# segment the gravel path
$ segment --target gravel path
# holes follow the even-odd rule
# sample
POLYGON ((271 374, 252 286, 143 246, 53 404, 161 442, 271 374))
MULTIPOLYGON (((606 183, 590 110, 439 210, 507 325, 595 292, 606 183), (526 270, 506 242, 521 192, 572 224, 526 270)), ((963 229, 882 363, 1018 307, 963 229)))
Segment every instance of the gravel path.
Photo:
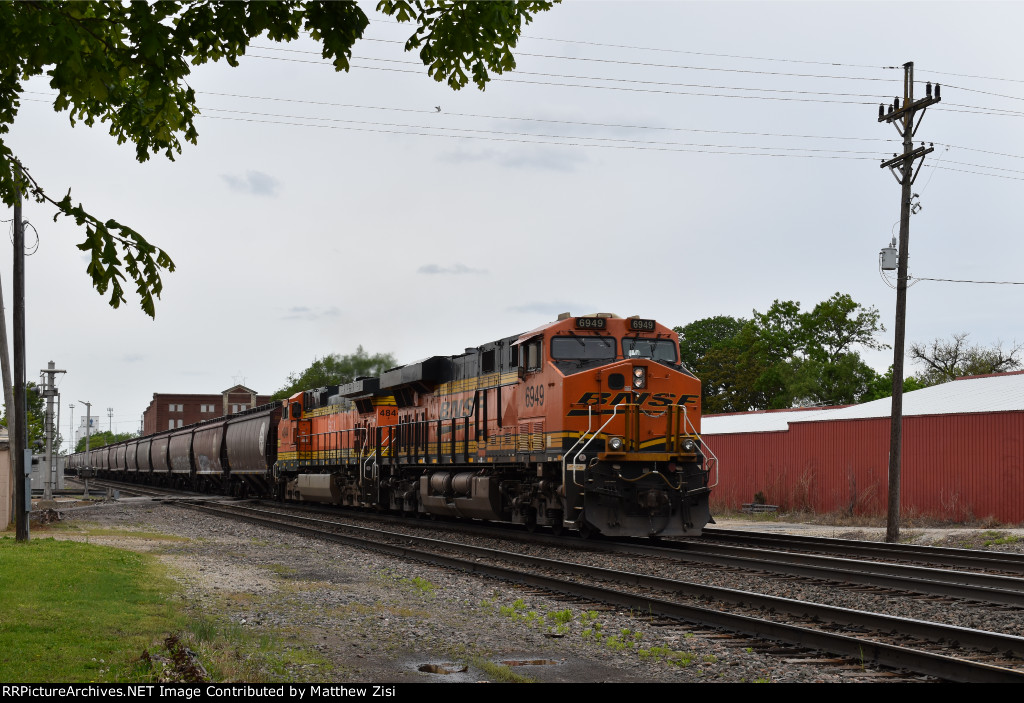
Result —
MULTIPOLYGON (((450 682, 497 681, 510 673, 544 682, 808 682, 885 681, 887 677, 856 667, 822 666, 820 662, 758 653, 762 645, 697 629, 659 625, 628 613, 597 609, 594 605, 561 600, 503 583, 215 517, 145 499, 128 499, 64 512, 64 522, 73 527, 115 528, 124 535, 88 537, 89 542, 154 553, 182 586, 187 605, 227 625, 274 638, 288 646, 314 651, 321 664, 296 664, 273 675, 285 681, 390 682, 450 682), (130 537, 132 531, 183 537, 187 540, 130 537), (425 666, 453 673, 424 673, 425 666)), ((71 528, 60 533, 68 539, 86 539, 71 528)))

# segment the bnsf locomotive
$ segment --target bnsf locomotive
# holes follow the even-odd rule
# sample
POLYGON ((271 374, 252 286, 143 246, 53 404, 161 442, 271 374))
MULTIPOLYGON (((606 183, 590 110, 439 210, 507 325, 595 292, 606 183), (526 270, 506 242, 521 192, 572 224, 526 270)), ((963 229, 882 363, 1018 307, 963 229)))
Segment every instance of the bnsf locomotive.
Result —
POLYGON ((126 443, 145 447, 150 475, 118 469, 121 449, 106 447, 108 474, 153 481, 161 471, 237 494, 275 492, 278 498, 346 505, 424 515, 472 518, 619 536, 697 535, 710 520, 708 501, 718 463, 700 442, 700 382, 679 363, 677 334, 652 320, 603 314, 575 317, 564 314, 555 322, 448 357, 434 357, 386 371, 381 376, 297 393, 280 404, 126 443), (184 436, 192 436, 187 462, 184 436), (153 453, 167 452, 161 461, 153 453))

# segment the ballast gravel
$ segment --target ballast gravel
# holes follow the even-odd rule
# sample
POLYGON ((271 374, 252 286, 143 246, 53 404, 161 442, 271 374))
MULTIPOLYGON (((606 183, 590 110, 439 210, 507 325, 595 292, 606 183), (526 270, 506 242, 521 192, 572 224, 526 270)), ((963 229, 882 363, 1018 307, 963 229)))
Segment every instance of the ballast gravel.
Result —
POLYGON ((63 512, 64 522, 83 531, 62 530, 63 538, 84 540, 86 527, 116 528, 116 535, 88 536, 90 542, 154 554, 179 584, 184 607, 226 626, 243 629, 313 655, 293 658, 316 663, 291 665, 270 680, 393 683, 508 681, 521 677, 539 682, 815 682, 890 681, 889 675, 823 655, 771 652, 764 643, 686 625, 661 623, 642 616, 525 589, 506 583, 217 517, 147 499, 126 499, 63 512))

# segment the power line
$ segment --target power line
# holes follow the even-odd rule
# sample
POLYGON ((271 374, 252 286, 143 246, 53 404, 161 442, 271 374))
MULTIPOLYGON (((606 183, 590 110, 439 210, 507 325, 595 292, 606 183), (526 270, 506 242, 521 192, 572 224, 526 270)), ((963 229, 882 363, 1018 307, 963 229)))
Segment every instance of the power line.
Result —
POLYGON ((205 108, 209 111, 223 112, 256 116, 289 119, 302 119, 314 121, 385 127, 436 130, 446 132, 452 132, 533 138, 538 139, 575 139, 599 142, 618 142, 626 144, 633 144, 667 146, 692 146, 722 149, 748 149, 820 152, 876 155, 875 151, 837 150, 833 148, 823 149, 804 147, 705 144, 635 140, 611 137, 592 137, 576 135, 541 134, 465 128, 378 122, 337 118, 311 117, 214 108, 205 108))
MULTIPOLYGON (((511 78, 506 76, 491 78, 495 81, 532 85, 628 91, 672 95, 685 95, 702 97, 738 98, 795 102, 808 102, 838 104, 876 105, 879 100, 887 100, 886 95, 879 93, 870 94, 724 86, 709 84, 695 84, 593 76, 581 76, 527 71, 517 69, 511 78), (532 76, 643 85, 657 85, 738 91, 782 93, 793 95, 808 95, 817 96, 808 98, 759 95, 741 95, 675 90, 656 90, 648 88, 634 88, 611 85, 596 85, 519 79, 515 76, 532 76), (820 96, 872 98, 870 101, 825 99, 820 96)), ((1024 111, 1011 110, 997 107, 946 103, 948 107, 936 108, 944 111, 971 114, 987 114, 1017 117, 1024 117, 1024 111), (950 109, 955 107, 966 108, 962 110, 950 109)), ((414 74, 419 75, 420 70, 389 68, 358 63, 355 61, 370 61, 420 66, 417 62, 404 60, 369 57, 359 57, 350 62, 350 66, 362 69, 414 74)), ((677 67, 698 70, 717 70, 756 74, 800 77, 831 78, 845 80, 887 80, 883 79, 755 71, 736 69, 720 69, 680 66, 677 67)), ((250 58, 329 66, 328 62, 251 54, 247 54, 250 58)), ((302 50, 282 49, 272 50, 311 54, 317 53, 302 50)), ((568 60, 577 60, 572 57, 564 57, 568 60)), ((588 59, 594 61, 605 61, 601 59, 588 59)), ((1024 99, 1011 96, 1005 96, 1014 99, 1024 99)), ((986 91, 972 91, 982 93, 986 91)))
MULTIPOLYGON (((805 102, 875 106, 881 98, 876 94, 872 100, 863 101, 769 96, 734 95, 714 93, 687 91, 657 90, 649 88, 634 88, 621 86, 589 85, 550 81, 522 80, 516 78, 501 77, 491 79, 505 83, 562 87, 569 87, 669 95, 687 95, 701 97, 712 97, 733 98, 796 102, 805 102)), ((393 68, 360 64, 352 62, 351 67, 369 70, 420 75, 419 70, 393 68)), ((331 65, 320 62, 249 54, 250 58, 322 65, 331 65)), ((589 78, 586 80, 599 80, 612 81, 620 79, 589 78)), ((367 59, 385 62, 392 62, 385 59, 367 59)), ((529 72, 517 71, 518 75, 527 75, 529 72)), ((635 83, 640 81, 625 81, 635 83)))
MULTIPOLYGON (((787 138, 869 141, 892 143, 891 139, 869 138, 728 130, 717 130, 649 125, 635 125, 513 116, 502 116, 446 112, 446 116, 518 121, 627 129, 653 130, 746 136, 761 136, 787 138)), ((419 114, 438 114, 432 110, 351 104, 264 96, 256 96, 198 90, 197 94, 334 107, 389 111, 419 114)), ((702 149, 657 149, 641 146, 633 146, 638 150, 653 150, 732 155, 789 156, 794 154, 774 154, 737 151, 743 149, 768 151, 774 149, 814 152, 814 149, 776 146, 738 145, 691 145, 706 147, 702 149)), ((279 119, 271 120, 246 119, 223 116, 205 115, 213 119, 217 119, 288 126, 329 128, 415 136, 439 136, 456 137, 460 135, 442 135, 422 132, 309 124, 304 122, 286 122, 279 119)), ((648 145, 682 145, 674 142, 652 142, 566 135, 535 135, 545 139, 582 140, 587 141, 605 140, 648 145)), ((495 141, 548 145, 577 146, 605 146, 609 148, 631 148, 624 145, 616 146, 557 141, 540 141, 536 139, 520 139, 502 138, 495 141)), ((460 128, 402 125, 366 121, 344 120, 336 118, 332 120, 376 127, 400 126, 418 130, 428 129, 459 131, 460 128)), ((309 117, 208 108, 201 110, 230 112, 295 120, 329 120, 333 118, 309 117)), ((924 168, 952 171, 967 174, 995 177, 1013 180, 1024 180, 1008 176, 926 164, 924 168)), ((935 142, 943 146, 1014 158, 1024 158, 1023 156, 935 142)), ((489 132, 509 137, 534 135, 520 133, 462 129, 462 131, 489 132)), ((1016 170, 959 162, 948 162, 980 168, 1024 173, 1016 170)), ((845 150, 841 153, 868 154, 874 152, 845 150)), ((480 140, 488 137, 464 135, 465 137, 480 140)), ((49 102, 26 98, 28 102, 49 102)), ((815 154, 799 154, 810 159, 815 154)))
MULTIPOLYGON (((848 80, 889 81, 887 77, 848 76, 829 74, 818 74, 765 71, 750 69, 699 66, 680 64, 669 64, 589 57, 577 57, 516 51, 516 57, 522 57, 554 59, 558 60, 641 67, 648 68, 665 68, 679 70, 703 71, 804 78, 848 80)), ((252 46, 253 49, 317 55, 322 56, 321 52, 272 46, 252 46)), ((420 65, 419 62, 394 59, 374 59, 383 61, 385 60, 420 65)), ((378 40, 374 41, 389 43, 405 43, 395 40, 378 40)), ((364 60, 371 57, 358 57, 364 60)), ((517 67, 516 72, 520 72, 517 67)))
POLYGON ((967 280, 957 279, 931 278, 908 276, 916 281, 924 281, 947 282, 959 283, 980 284, 1018 285, 1024 285, 1024 282, 1004 281, 987 281, 967 280))
MULTIPOLYGON (((343 125, 290 122, 209 115, 201 116, 210 119, 214 119, 244 122, 327 129, 337 129, 362 132, 459 139, 470 139, 500 142, 577 147, 586 146, 597 148, 644 151, 654 151, 776 157, 777 158, 823 158, 835 160, 845 159, 854 160, 877 160, 874 156, 830 156, 822 154, 796 154, 762 153, 722 150, 656 147, 631 144, 589 144, 566 141, 549 141, 480 136, 471 134, 443 134, 343 125)), ((722 146, 721 149, 738 149, 754 147, 738 147, 722 146)), ((566 137, 566 139, 587 139, 583 137, 566 137)))

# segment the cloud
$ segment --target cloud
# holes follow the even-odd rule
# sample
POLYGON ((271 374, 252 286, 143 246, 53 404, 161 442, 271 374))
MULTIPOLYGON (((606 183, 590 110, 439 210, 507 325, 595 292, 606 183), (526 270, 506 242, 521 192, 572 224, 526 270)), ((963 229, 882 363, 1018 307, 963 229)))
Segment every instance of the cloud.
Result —
POLYGON ((258 171, 249 170, 244 177, 227 174, 220 175, 227 183, 232 190, 249 193, 254 195, 276 197, 281 182, 269 175, 258 171))
POLYGON ((588 311, 577 314, 588 314, 591 310, 586 306, 577 303, 561 302, 555 302, 533 302, 507 308, 508 312, 531 314, 550 315, 553 317, 561 313, 575 310, 578 311, 586 309, 588 311))
POLYGON ((588 157, 575 150, 552 148, 525 148, 521 150, 511 150, 507 151, 488 149, 469 151, 465 149, 443 155, 442 159, 451 163, 482 162, 493 162, 502 167, 518 169, 533 169, 563 172, 576 172, 578 166, 589 161, 588 157))
POLYGON ((488 270, 471 268, 461 263, 457 263, 452 266, 444 267, 434 264, 425 264, 417 269, 417 273, 426 274, 450 274, 454 275, 471 274, 486 274, 488 270))
POLYGON ((146 360, 146 356, 140 353, 133 353, 129 354, 126 354, 121 357, 121 363, 134 363, 141 362, 146 360))
POLYGON ((305 306, 294 306, 285 310, 285 314, 279 319, 288 320, 305 320, 310 321, 340 316, 341 312, 338 307, 332 307, 324 309, 316 309, 305 306))

